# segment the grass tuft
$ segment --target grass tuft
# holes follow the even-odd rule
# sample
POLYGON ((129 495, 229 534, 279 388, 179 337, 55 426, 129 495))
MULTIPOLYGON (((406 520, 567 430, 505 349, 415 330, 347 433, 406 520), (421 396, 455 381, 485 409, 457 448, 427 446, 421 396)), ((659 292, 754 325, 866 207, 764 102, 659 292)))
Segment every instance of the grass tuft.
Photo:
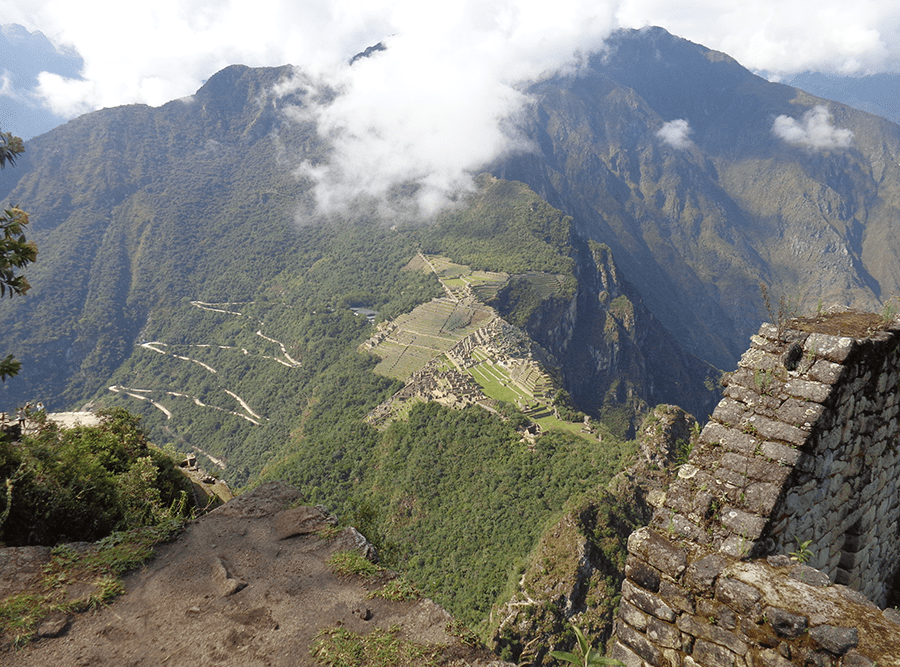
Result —
POLYGON ((367 635, 360 635, 341 627, 324 630, 318 633, 311 648, 311 654, 315 660, 330 667, 429 667, 438 664, 440 649, 430 648, 404 640, 399 637, 400 628, 395 626, 388 630, 377 628, 367 635))

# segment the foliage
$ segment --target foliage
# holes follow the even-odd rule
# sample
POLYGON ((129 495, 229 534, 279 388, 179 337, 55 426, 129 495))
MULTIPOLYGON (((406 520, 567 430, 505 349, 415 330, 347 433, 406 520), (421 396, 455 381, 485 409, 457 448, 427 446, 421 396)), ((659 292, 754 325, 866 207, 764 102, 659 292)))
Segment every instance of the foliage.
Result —
POLYGON ((788 327, 791 320, 799 315, 802 296, 799 292, 796 296, 791 296, 784 294, 780 294, 778 298, 777 305, 773 304, 768 285, 760 281, 759 286, 760 293, 771 322, 776 328, 776 335, 780 340, 788 327))
POLYGON ((18 155, 24 152, 24 148, 22 139, 9 133, 4 133, 0 132, 0 169, 5 168, 6 164, 14 165, 18 155))
POLYGON ((62 541, 97 540, 114 531, 161 524, 184 515, 188 511, 189 483, 176 469, 173 461, 149 445, 136 417, 120 408, 101 413, 102 423, 98 426, 63 429, 48 421, 41 412, 32 416, 38 425, 37 433, 23 437, 20 442, 0 441, 0 477, 6 478, 7 494, 2 500, 5 521, 0 528, 0 537, 8 545, 53 544, 62 541))
MULTIPOLYGON (((572 219, 549 205, 523 183, 495 179, 488 174, 482 174, 478 179, 480 188, 462 207, 441 217, 437 224, 420 232, 421 243, 424 252, 448 256, 455 262, 471 266, 475 270, 499 271, 511 274, 537 272, 572 275, 574 270, 574 260, 570 257, 573 231, 572 219)), ((573 281, 568 284, 569 289, 575 288, 573 281)))
POLYGON ((789 552, 791 560, 801 563, 806 563, 815 555, 809 547, 812 543, 812 540, 807 540, 803 541, 797 540, 798 546, 797 550, 789 552))
POLYGON ((646 524, 649 516, 644 514, 630 493, 616 495, 596 489, 572 498, 566 503, 565 514, 544 532, 534 551, 529 555, 524 567, 510 577, 510 589, 517 592, 516 599, 533 598, 538 604, 515 607, 515 616, 509 617, 507 607, 496 608, 492 616, 496 625, 492 629, 492 645, 505 659, 522 664, 541 664, 547 653, 548 646, 567 646, 574 642, 569 623, 573 611, 578 612, 580 628, 599 641, 606 641, 611 633, 619 601, 627 553, 627 539, 636 528, 646 524), (574 594, 566 601, 560 599, 559 592, 572 590, 574 594), (590 566, 590 576, 585 577, 585 564, 590 566), (576 587, 576 577, 582 578, 576 587))
POLYGON ((45 567, 40 585, 30 590, 8 597, 0 602, 0 635, 3 641, 19 646, 31 640, 41 621, 53 612, 69 613, 85 611, 107 604, 125 591, 121 575, 143 563, 153 555, 152 547, 170 539, 182 529, 183 523, 180 519, 174 518, 160 524, 114 533, 83 550, 77 551, 70 545, 58 545, 51 550, 50 563, 45 567), (68 591, 68 584, 91 583, 92 591, 84 597, 71 597, 68 591))
POLYGON ((328 563, 336 574, 343 576, 358 576, 367 579, 371 579, 384 571, 382 567, 370 561, 358 551, 353 550, 335 552, 328 560, 328 563))
POLYGON ((582 667, 589 667, 592 665, 624 665, 620 661, 603 657, 600 651, 591 647, 589 642, 579 628, 573 624, 572 629, 575 634, 577 642, 577 654, 564 651, 551 651, 550 655, 555 658, 582 667))
POLYGON ((387 630, 377 628, 364 636, 341 627, 323 630, 318 633, 311 648, 311 654, 317 661, 330 667, 426 667, 438 664, 441 649, 425 647, 399 638, 400 627, 395 626, 387 630))
POLYGON ((455 411, 431 403, 413 407, 406 422, 397 422, 384 432, 366 475, 362 476, 359 487, 382 510, 379 525, 383 546, 381 554, 389 565, 398 567, 415 586, 450 609, 461 621, 472 626, 485 620, 504 587, 509 572, 527 555, 549 520, 559 513, 570 497, 607 481, 620 467, 620 458, 627 448, 610 438, 602 444, 585 440, 563 431, 545 433, 529 448, 509 424, 477 406, 455 411))
POLYGON ((387 582, 384 586, 369 593, 367 597, 372 598, 380 598, 392 601, 402 601, 418 599, 422 597, 421 592, 412 584, 402 577, 398 577, 387 582))
MULTIPOLYGON (((16 272, 35 261, 37 253, 36 244, 26 241, 25 230, 29 221, 27 212, 14 206, 0 213, 0 297, 26 294, 30 287, 26 277, 16 272)), ((0 133, 0 168, 4 168, 7 163, 14 165, 17 156, 24 151, 22 140, 9 133, 0 133)), ((15 360, 12 355, 8 355, 0 361, 0 381, 17 374, 21 367, 21 363, 15 360)))

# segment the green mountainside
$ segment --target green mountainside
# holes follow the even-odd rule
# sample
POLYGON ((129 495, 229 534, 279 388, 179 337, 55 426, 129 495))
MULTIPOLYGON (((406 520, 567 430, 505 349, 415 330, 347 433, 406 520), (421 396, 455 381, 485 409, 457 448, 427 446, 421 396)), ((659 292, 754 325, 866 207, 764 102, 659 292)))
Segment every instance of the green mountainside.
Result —
MULTIPOLYGON (((482 623, 507 586, 509 573, 527 558, 545 523, 559 513, 569 498, 608 481, 634 446, 620 438, 654 397, 640 393, 617 428, 583 427, 564 418, 581 416, 570 400, 554 396, 541 405, 561 415, 524 414, 500 395, 489 406, 451 410, 429 402, 409 406, 406 417, 379 430, 365 422, 368 414, 403 387, 403 375, 377 373, 378 357, 358 349, 376 330, 364 313, 385 324, 447 295, 436 273, 410 265, 425 252, 438 253, 507 282, 484 280, 464 298, 519 325, 526 350, 530 329, 564 352, 579 317, 598 317, 579 295, 598 281, 594 264, 579 266, 586 243, 574 235, 571 219, 546 204, 526 186, 483 176, 479 193, 429 226, 388 226, 376 220, 296 220, 309 194, 278 155, 305 156, 319 148, 304 128, 274 121, 268 132, 252 133, 267 108, 255 95, 284 72, 231 67, 211 79, 193 100, 174 102, 157 110, 130 107, 87 116, 29 144, 28 159, 3 176, 14 201, 28 201, 41 258, 30 276, 34 294, 1 311, 10 349, 24 364, 22 375, 4 386, 6 404, 41 395, 48 408, 71 405, 116 406, 141 414, 154 442, 203 457, 205 466, 238 487, 278 478, 296 484, 311 502, 320 502, 365 528, 387 559, 468 624, 482 623), (176 154, 169 155, 151 139, 191 126, 190 112, 203 115, 202 136, 168 144, 176 154), (44 158, 69 141, 97 148, 69 154, 71 165, 44 158), (245 89, 248 110, 216 92, 245 89), (111 157, 99 147, 106 141, 126 145, 111 157), (40 187, 54 178, 66 185, 45 193, 40 187), (543 426, 526 439, 522 430, 533 421, 543 426)), ((567 360, 546 353, 548 383, 561 390, 567 360)), ((697 381, 692 388, 699 405, 709 401, 709 392, 697 381)), ((462 279, 445 277, 455 290, 464 291, 462 279)))
MULTIPOLYGON (((294 69, 232 66, 213 76, 195 95, 155 108, 136 105, 90 113, 29 142, 15 168, 0 171, 0 201, 28 209, 39 260, 28 271, 31 293, 0 306, 4 347, 24 364, 21 375, 0 385, 0 410, 41 399, 50 410, 71 407, 124 407, 140 416, 154 443, 197 454, 236 488, 282 478, 364 530, 389 562, 466 623, 488 629, 490 612, 509 599, 525 571, 534 582, 548 576, 534 559, 548 544, 545 531, 572 513, 613 516, 623 502, 600 492, 636 450, 633 439, 643 416, 657 403, 678 404, 701 419, 713 408, 718 368, 729 369, 766 312, 757 283, 814 309, 818 299, 871 307, 900 289, 896 217, 900 128, 871 116, 757 78, 726 57, 657 30, 619 33, 577 73, 547 78, 528 87, 533 102, 521 121, 537 149, 505 158, 476 180, 479 189, 427 224, 398 223, 369 212, 325 219, 314 212, 311 181, 295 175, 298 164, 328 157, 315 125, 282 114, 283 105, 303 106, 303 96, 273 91, 294 69), (794 117, 827 103, 835 127, 853 130, 851 145, 827 149, 790 146, 772 134, 773 121, 782 114, 794 117), (690 142, 676 149, 657 135, 666 121, 688 120, 690 142)), ((602 591, 615 579, 622 537, 636 518, 625 511, 622 525, 610 532, 587 521, 580 529, 606 568, 591 590, 602 591)), ((530 637, 505 627, 502 643, 515 654, 524 651, 530 637)), ((548 613, 546 622, 562 633, 560 614, 548 613)))
POLYGON ((527 88, 534 101, 523 124, 540 151, 506 158, 493 171, 497 175, 527 183, 547 201, 574 217, 579 232, 610 247, 621 269, 641 295, 646 305, 687 349, 720 368, 731 368, 760 321, 768 316, 758 287, 762 281, 809 312, 819 301, 875 309, 900 290, 900 242, 895 223, 900 213, 900 127, 887 120, 757 77, 727 56, 671 35, 659 28, 614 33, 603 52, 592 55, 575 73, 547 78, 527 88), (786 115, 802 126, 804 115, 821 105, 831 114, 830 127, 853 132, 848 146, 791 145, 772 132, 776 118, 786 115), (678 149, 657 135, 667 122, 687 120, 689 143, 678 149))

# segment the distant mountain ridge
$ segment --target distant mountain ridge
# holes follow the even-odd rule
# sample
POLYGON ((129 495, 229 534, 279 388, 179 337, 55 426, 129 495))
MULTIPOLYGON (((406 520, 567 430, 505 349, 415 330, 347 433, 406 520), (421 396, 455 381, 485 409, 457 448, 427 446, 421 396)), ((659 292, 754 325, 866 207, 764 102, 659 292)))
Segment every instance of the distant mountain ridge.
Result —
POLYGON ((32 32, 18 24, 0 25, 0 113, 0 127, 25 139, 41 134, 65 122, 65 118, 47 109, 42 100, 37 99, 38 75, 42 72, 48 72, 69 78, 80 78, 80 71, 83 66, 83 60, 75 51, 57 49, 40 31, 32 32))
MULTIPOLYGON (((730 58, 656 29, 619 32, 575 74, 544 79, 528 89, 533 101, 521 124, 540 152, 509 156, 494 166, 495 174, 527 183, 547 201, 573 217, 580 234, 609 246, 618 266, 646 306, 687 349, 718 368, 730 367, 766 311, 757 285, 761 281, 810 310, 819 300, 872 308, 900 289, 900 241, 891 227, 900 206, 899 127, 884 120, 756 77, 730 58), (775 120, 783 117, 797 123, 821 105, 831 128, 852 132, 850 145, 828 148, 793 145, 772 133, 775 120), (682 143, 677 146, 660 131, 671 121, 684 121, 682 143)), ((229 278, 216 275, 219 247, 237 240, 188 221, 215 221, 239 235, 241 218, 265 216, 269 221, 254 240, 273 249, 288 246, 296 208, 312 200, 308 188, 289 173, 298 160, 323 158, 325 150, 311 123, 286 122, 279 110, 288 102, 302 104, 302 98, 275 100, 271 86, 292 74, 291 67, 254 69, 234 65, 213 76, 194 96, 156 108, 135 105, 88 114, 31 142, 19 166, 0 175, 0 196, 27 205, 34 218, 34 236, 43 249, 32 283, 63 281, 1 311, 0 321, 17 321, 12 339, 23 357, 33 356, 29 394, 58 395, 41 377, 66 378, 69 403, 109 376, 150 314, 150 304, 212 288, 206 300, 232 300, 253 293, 248 276, 273 276, 286 265, 278 250, 242 256, 229 278), (59 319, 71 304, 85 304, 76 326, 59 319), (25 312, 39 313, 41 336, 28 336, 25 312), (48 234, 74 241, 47 244, 48 234)), ((15 382, 3 387, 3 394, 18 393, 15 382)))
POLYGON ((523 125, 540 149, 538 153, 508 157, 495 167, 496 174, 527 183, 550 203, 573 216, 581 233, 609 245, 625 275, 633 282, 650 309, 688 349, 721 368, 731 366, 758 322, 767 316, 758 288, 759 281, 799 302, 801 308, 815 309, 818 299, 873 309, 900 289, 900 240, 893 229, 900 203, 900 128, 889 121, 756 77, 728 56, 673 36, 658 27, 636 31, 620 31, 576 73, 543 80, 527 89, 535 101, 523 125), (772 132, 779 116, 802 130, 805 115, 822 106, 828 117, 826 128, 850 130, 853 139, 848 147, 819 148, 789 143, 772 132), (683 147, 675 147, 660 134, 666 123, 679 120, 686 122, 683 147))

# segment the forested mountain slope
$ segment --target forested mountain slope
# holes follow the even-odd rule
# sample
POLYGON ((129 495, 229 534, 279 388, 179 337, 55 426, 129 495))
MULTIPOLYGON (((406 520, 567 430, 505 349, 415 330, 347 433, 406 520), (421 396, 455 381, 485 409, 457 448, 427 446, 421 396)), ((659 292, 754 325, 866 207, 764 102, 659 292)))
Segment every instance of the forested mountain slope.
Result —
POLYGON ((900 289, 900 240, 895 229, 900 205, 900 127, 881 118, 755 76, 726 55, 673 36, 658 28, 614 33, 604 51, 591 55, 575 73, 550 77, 527 88, 534 102, 523 124, 539 150, 505 159, 495 170, 496 174, 528 183, 553 205, 573 216, 580 231, 610 246, 624 274, 634 283, 649 308, 688 349, 721 368, 730 367, 765 313, 758 282, 814 311, 819 300, 875 309, 900 289))
POLYGON ((311 120, 282 110, 304 106, 303 93, 284 93, 294 68, 229 67, 215 75, 193 96, 156 108, 129 106, 88 114, 33 140, 16 166, 0 173, 0 200, 27 208, 40 255, 28 274, 32 291, 0 308, 4 347, 23 362, 22 375, 0 386, 0 409, 39 399, 52 409, 86 404, 124 406, 143 415, 155 443, 198 452, 237 486, 280 477, 360 524, 387 554, 405 563, 412 578, 469 623, 481 622, 533 550, 543 527, 580 494, 597 489, 621 467, 638 416, 656 402, 676 402, 702 417, 712 404, 714 367, 728 370, 765 313, 757 282, 815 309, 818 299, 873 307, 900 288, 896 220, 900 129, 886 121, 756 78, 727 57, 656 30, 620 33, 574 73, 545 78, 527 88, 533 102, 519 121, 536 150, 507 157, 478 179, 478 190, 428 224, 380 219, 374 210, 326 219, 314 212, 311 180, 297 174, 297 165, 325 160, 328 149, 311 120), (379 431, 364 420, 403 386, 403 375, 376 372, 379 359, 357 349, 377 332, 366 316, 387 323, 436 298, 463 301, 502 320, 558 365, 545 373, 561 399, 556 407, 567 427, 525 438, 529 419, 508 399, 455 411, 430 403, 410 406, 407 414, 379 431), (420 265, 435 259, 503 278, 463 296, 420 265))

